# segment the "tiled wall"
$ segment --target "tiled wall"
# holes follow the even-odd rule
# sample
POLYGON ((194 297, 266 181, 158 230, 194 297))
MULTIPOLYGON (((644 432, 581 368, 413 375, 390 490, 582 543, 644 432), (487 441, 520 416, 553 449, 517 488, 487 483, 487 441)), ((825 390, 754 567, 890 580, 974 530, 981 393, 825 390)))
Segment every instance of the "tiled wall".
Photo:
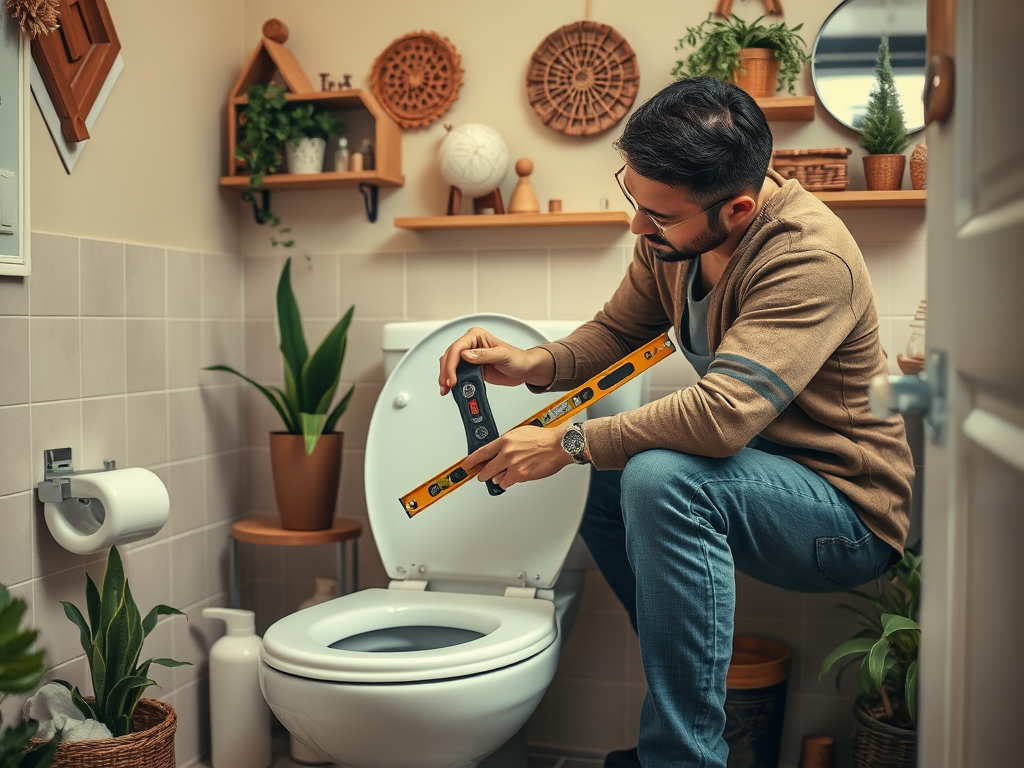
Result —
MULTIPOLYGON (((370 412, 384 380, 380 336, 385 321, 442 318, 483 311, 503 312, 525 318, 588 318, 600 307, 618 283, 631 255, 632 236, 590 232, 587 247, 571 247, 557 235, 519 236, 522 246, 498 248, 485 236, 459 239, 448 249, 426 241, 422 249, 387 253, 335 253, 293 259, 293 281, 311 345, 316 343, 351 303, 357 307, 342 377, 356 386, 356 395, 342 423, 346 438, 339 512, 367 522, 362 489, 363 451, 370 412)), ((583 604, 553 685, 529 724, 530 743, 593 755, 635 744, 640 707, 646 690, 637 641, 623 610, 600 575, 593 571, 588 577, 583 604)), ((737 631, 777 639, 792 649, 793 657, 782 765, 797 764, 801 733, 832 732, 839 742, 840 765, 844 765, 851 720, 853 685, 836 694, 831 675, 818 682, 817 669, 827 652, 857 631, 848 616, 834 607, 842 595, 804 596, 772 588, 740 576, 737 606, 737 631)), ((919 210, 843 212, 842 216, 862 247, 870 271, 880 317, 883 345, 890 354, 891 370, 909 335, 908 324, 925 288, 924 214, 919 210)), ((307 551, 288 548, 250 547, 243 552, 247 604, 256 609, 261 630, 313 592, 314 575, 332 576, 334 551, 330 546, 307 551)), ((275 336, 273 298, 283 256, 244 259, 246 372, 259 381, 280 382, 281 371, 275 336)), ((278 427, 276 414, 259 394, 248 388, 244 395, 248 511, 266 513, 274 509, 265 433, 278 427)), ((652 399, 696 380, 682 356, 675 356, 651 371, 652 399)), ((387 582, 368 527, 361 543, 361 586, 383 586, 387 582)))
MULTIPOLYGON (((243 361, 242 270, 237 256, 193 253, 146 246, 36 233, 32 236, 33 274, 27 278, 0 278, 0 581, 31 604, 30 622, 38 629, 54 678, 64 678, 91 692, 76 629, 63 614, 61 599, 84 605, 85 573, 100 581, 106 556, 77 556, 58 547, 50 535, 33 488, 42 477, 43 449, 71 446, 76 468, 97 467, 111 457, 120 466, 145 466, 160 476, 170 492, 171 509, 168 523, 155 538, 121 548, 132 590, 143 614, 159 602, 185 610, 190 618, 162 619, 145 644, 144 657, 168 657, 194 662, 195 666, 150 671, 162 688, 146 692, 174 704, 178 714, 177 754, 179 765, 195 761, 208 746, 205 664, 208 643, 221 632, 197 616, 203 606, 223 603, 227 587, 227 530, 243 510, 240 387, 222 375, 200 371, 202 365, 222 363, 240 367, 243 361)), ((11 716, 21 701, 5 701, 4 716, 11 716)))

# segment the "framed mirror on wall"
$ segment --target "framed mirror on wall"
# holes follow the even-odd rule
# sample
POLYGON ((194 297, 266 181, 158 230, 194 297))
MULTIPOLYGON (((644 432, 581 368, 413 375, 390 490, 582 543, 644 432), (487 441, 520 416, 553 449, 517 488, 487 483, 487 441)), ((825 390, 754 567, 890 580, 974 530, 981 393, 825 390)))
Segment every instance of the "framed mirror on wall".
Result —
POLYGON ((5 7, 0 7, 0 276, 26 276, 31 274, 29 218, 29 120, 30 90, 29 83, 30 43, 5 7))
POLYGON ((829 113, 845 126, 859 132, 866 111, 870 93, 875 83, 877 53, 883 36, 888 37, 894 78, 908 131, 914 133, 925 127, 922 97, 925 82, 927 19, 927 0, 843 0, 820 28, 813 50, 812 77, 817 97, 829 113))

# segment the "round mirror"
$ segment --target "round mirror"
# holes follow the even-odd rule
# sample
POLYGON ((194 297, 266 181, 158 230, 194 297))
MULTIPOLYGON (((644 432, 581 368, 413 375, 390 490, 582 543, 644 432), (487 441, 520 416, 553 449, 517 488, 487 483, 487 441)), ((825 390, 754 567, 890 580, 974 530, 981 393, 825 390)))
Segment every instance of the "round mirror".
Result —
POLYGON ((924 128, 924 115, 922 97, 925 81, 927 0, 844 0, 832 13, 823 25, 816 40, 813 52, 812 75, 816 93, 824 107, 845 126, 859 131, 866 112, 870 93, 875 84, 877 55, 882 36, 889 37, 890 56, 895 82, 909 134, 924 128))

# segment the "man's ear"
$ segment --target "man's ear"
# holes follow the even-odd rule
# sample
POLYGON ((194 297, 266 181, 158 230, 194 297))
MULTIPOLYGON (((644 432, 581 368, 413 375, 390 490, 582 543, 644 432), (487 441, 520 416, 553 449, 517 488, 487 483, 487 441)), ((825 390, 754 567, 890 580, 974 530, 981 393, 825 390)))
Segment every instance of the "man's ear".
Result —
POLYGON ((722 211, 725 215, 724 221, 728 224, 734 225, 738 223, 756 209, 756 200, 748 194, 745 193, 733 198, 727 203, 723 207, 722 211))

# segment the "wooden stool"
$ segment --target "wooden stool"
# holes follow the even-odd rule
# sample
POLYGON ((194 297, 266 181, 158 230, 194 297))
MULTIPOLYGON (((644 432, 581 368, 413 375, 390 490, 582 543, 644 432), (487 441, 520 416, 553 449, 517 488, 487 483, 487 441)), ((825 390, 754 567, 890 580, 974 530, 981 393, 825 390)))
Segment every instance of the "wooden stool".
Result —
POLYGON ((238 609, 241 603, 238 549, 240 542, 262 545, 285 546, 310 546, 332 544, 338 544, 337 579, 339 596, 346 594, 346 542, 352 542, 352 591, 358 591, 358 540, 362 532, 362 524, 353 518, 335 517, 331 529, 309 531, 283 530, 278 516, 266 516, 241 520, 233 524, 231 531, 229 606, 238 609))

